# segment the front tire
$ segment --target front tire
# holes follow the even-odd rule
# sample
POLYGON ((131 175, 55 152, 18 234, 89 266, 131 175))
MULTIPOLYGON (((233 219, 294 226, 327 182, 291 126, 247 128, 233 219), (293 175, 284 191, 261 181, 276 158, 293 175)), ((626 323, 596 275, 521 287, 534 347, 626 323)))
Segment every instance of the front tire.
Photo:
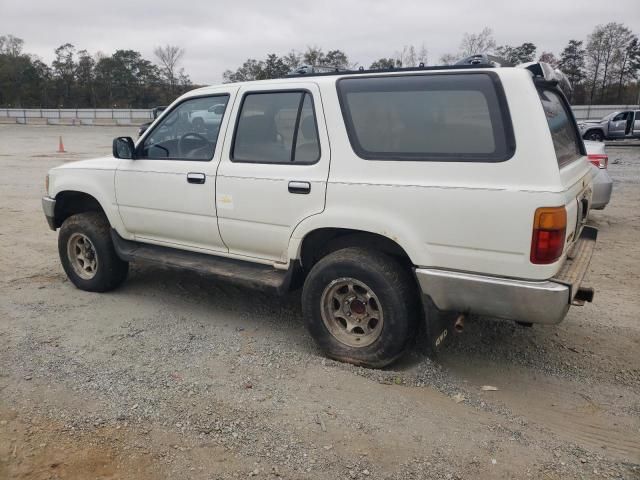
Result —
POLYGON ((592 130, 588 132, 584 135, 584 139, 594 141, 602 142, 604 139, 604 137, 601 131, 597 130, 592 130))
POLYGON ((128 271, 128 263, 118 257, 113 246, 110 234, 110 225, 103 213, 96 212, 87 212, 74 215, 66 219, 60 228, 58 240, 58 249, 62 265, 70 281, 79 289, 94 292, 104 292, 115 289, 126 279, 128 271))
POLYGON ((320 349, 330 358, 371 368, 381 368, 393 362, 403 354, 408 343, 416 331, 419 303, 416 287, 409 271, 388 255, 359 248, 346 248, 334 252, 321 259, 312 269, 305 281, 302 296, 303 310, 307 327, 320 349))

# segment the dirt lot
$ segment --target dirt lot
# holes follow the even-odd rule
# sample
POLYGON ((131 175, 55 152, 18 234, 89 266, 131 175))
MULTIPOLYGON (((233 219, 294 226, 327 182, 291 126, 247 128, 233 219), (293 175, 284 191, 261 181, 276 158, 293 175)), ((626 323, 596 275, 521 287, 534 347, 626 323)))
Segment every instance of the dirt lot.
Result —
POLYGON ((148 265, 135 265, 125 286, 108 295, 79 292, 66 279, 58 260, 55 234, 47 228, 40 206, 45 171, 61 163, 109 152, 112 137, 136 133, 134 129, 110 127, 48 127, 0 125, 0 478, 136 479, 317 478, 321 479, 640 478, 640 147, 609 148, 610 171, 615 181, 613 202, 605 211, 592 213, 592 221, 601 231, 588 282, 597 289, 595 304, 573 309, 561 326, 525 328, 485 319, 468 320, 465 333, 455 338, 431 361, 419 343, 401 363, 383 371, 361 369, 324 359, 305 332, 300 317, 299 293, 277 299, 188 273, 167 271, 148 265), (68 154, 55 154, 59 135, 63 136, 68 154), (483 385, 496 386, 498 391, 481 391, 483 385))

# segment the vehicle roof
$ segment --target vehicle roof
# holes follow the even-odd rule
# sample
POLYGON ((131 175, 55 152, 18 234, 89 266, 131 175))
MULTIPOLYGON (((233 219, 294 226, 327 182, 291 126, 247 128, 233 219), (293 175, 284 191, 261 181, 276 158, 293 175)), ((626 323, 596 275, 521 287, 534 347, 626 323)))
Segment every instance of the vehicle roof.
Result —
POLYGON ((296 83, 312 83, 320 85, 325 84, 335 84, 336 81, 343 78, 350 78, 378 76, 388 76, 425 73, 459 73, 471 71, 491 71, 496 72, 515 69, 522 70, 516 67, 503 67, 497 68, 491 65, 484 65, 457 65, 430 67, 403 68, 384 70, 372 70, 342 71, 325 73, 289 75, 280 78, 239 82, 224 83, 202 87, 188 92, 183 96, 196 96, 219 91, 222 88, 246 86, 262 86, 271 84, 275 86, 278 85, 296 83))

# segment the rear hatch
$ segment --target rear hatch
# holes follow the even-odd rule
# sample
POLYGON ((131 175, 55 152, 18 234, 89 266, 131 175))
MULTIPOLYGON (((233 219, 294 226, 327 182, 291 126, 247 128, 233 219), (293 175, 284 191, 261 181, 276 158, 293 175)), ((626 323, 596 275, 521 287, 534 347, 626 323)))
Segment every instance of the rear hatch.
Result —
POLYGON ((579 237, 586 222, 591 205, 593 174, 589 164, 586 160, 586 151, 580 136, 576 122, 569 105, 562 92, 555 86, 547 82, 537 82, 538 93, 544 110, 552 138, 563 188, 563 199, 567 214, 567 221, 565 251, 569 250, 579 237))

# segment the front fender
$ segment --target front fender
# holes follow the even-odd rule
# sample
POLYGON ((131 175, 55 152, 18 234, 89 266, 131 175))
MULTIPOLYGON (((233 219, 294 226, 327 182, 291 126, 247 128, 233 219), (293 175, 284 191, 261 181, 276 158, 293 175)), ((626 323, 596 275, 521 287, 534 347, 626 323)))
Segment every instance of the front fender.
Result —
POLYGON ((125 238, 131 238, 123 224, 118 211, 115 195, 114 186, 114 181, 115 169, 102 169, 74 168, 66 165, 64 168, 54 168, 49 173, 49 196, 55 198, 62 192, 69 191, 82 192, 95 198, 103 209, 111 226, 118 231, 119 234, 125 238))

